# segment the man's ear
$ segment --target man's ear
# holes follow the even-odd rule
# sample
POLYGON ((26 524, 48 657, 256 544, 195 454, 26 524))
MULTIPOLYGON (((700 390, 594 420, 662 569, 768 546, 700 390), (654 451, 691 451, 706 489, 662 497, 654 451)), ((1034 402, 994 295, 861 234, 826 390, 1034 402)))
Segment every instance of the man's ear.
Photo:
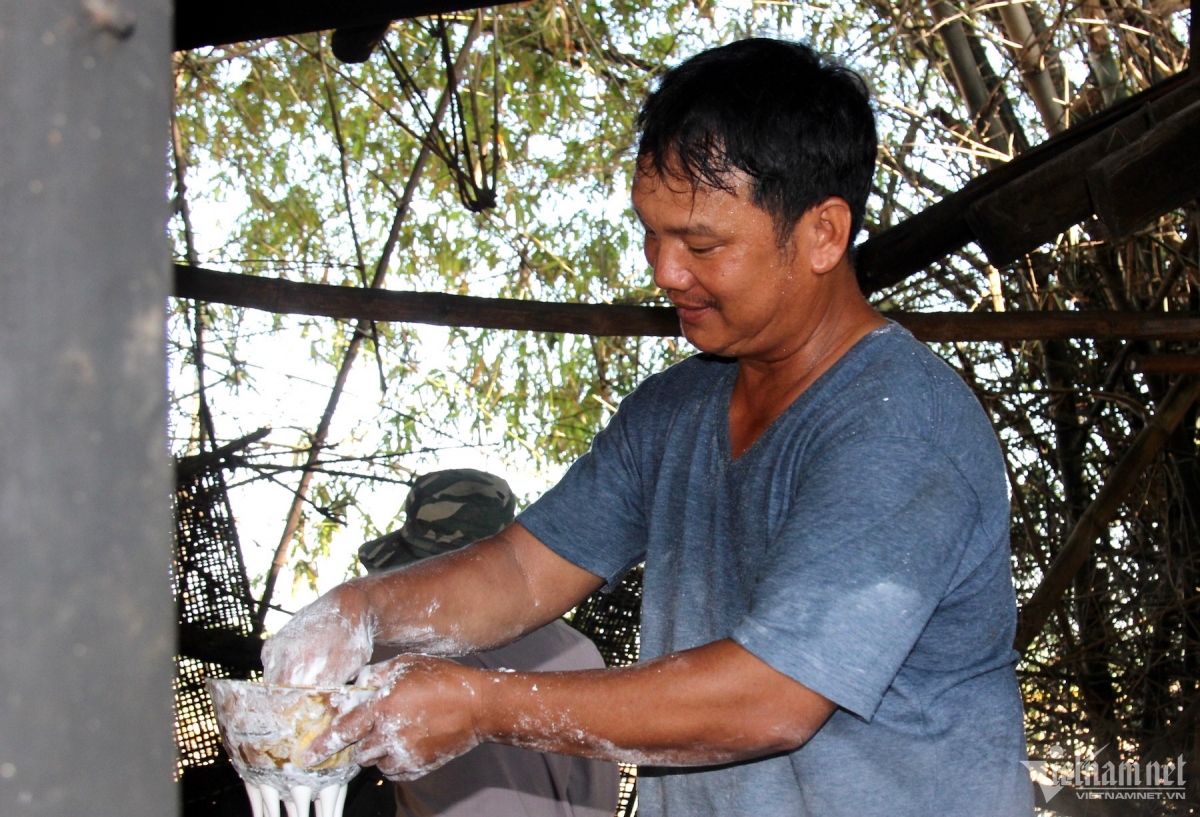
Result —
POLYGON ((823 274, 833 270, 845 257, 851 239, 850 232, 852 220, 851 209, 847 202, 839 197, 830 197, 819 203, 804 214, 798 227, 804 226, 807 231, 811 249, 810 256, 811 269, 814 273, 823 274))

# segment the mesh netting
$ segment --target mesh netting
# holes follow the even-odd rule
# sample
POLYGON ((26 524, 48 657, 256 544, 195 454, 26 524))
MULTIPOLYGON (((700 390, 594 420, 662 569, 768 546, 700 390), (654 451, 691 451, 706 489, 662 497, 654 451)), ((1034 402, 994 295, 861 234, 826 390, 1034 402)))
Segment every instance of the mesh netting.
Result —
POLYGON ((576 607, 571 617, 571 624, 594 642, 609 667, 625 666, 638 661, 640 646, 640 617, 643 568, 639 565, 631 570, 611 593, 596 592, 576 607))
MULTIPOLYGON (((571 617, 571 624, 594 642, 609 667, 625 666, 638 660, 640 648, 640 617, 643 569, 639 566, 631 570, 610 594, 596 592, 577 607, 571 617)), ((636 767, 622 764, 619 797, 616 817, 633 817, 637 811, 636 782, 636 767)))
POLYGON ((222 757, 218 729, 207 691, 204 686, 204 679, 208 677, 227 677, 228 673, 216 664, 202 662, 182 656, 175 656, 176 673, 174 687, 175 719, 175 732, 178 751, 178 762, 181 768, 207 765, 215 762, 222 757))
POLYGON ((253 630, 253 603, 220 466, 199 470, 192 478, 178 482, 176 497, 176 566, 173 589, 179 610, 180 622, 248 634, 253 630))
MULTIPOLYGON (((183 468, 181 463, 175 498, 176 523, 175 556, 172 583, 180 623, 250 635, 253 630, 253 603, 220 464, 198 469, 183 468)), ((175 699, 175 728, 180 770, 210 765, 224 760, 215 719, 204 683, 207 677, 231 677, 238 674, 219 665, 180 656, 176 658, 175 699)))

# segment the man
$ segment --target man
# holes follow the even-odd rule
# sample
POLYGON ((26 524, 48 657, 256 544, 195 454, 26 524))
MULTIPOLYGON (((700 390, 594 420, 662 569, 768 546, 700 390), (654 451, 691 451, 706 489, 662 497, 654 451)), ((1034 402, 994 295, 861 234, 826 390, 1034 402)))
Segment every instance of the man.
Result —
POLYGON ((333 725, 311 748, 313 759, 355 741, 361 759, 396 777, 417 776, 482 741, 639 763, 639 807, 645 815, 994 815, 1032 814, 1012 642, 1015 625, 1003 460, 989 422, 965 385, 924 346, 869 307, 857 286, 847 250, 863 221, 876 147, 873 116, 860 78, 801 45, 757 39, 706 51, 668 72, 644 106, 633 196, 655 282, 676 305, 684 335, 703 353, 643 382, 563 480, 496 537, 377 580, 354 581, 326 595, 264 647, 268 678, 351 678, 379 640, 421 653, 454 654, 502 643, 550 620, 644 559, 642 661, 634 667, 533 678, 526 674, 474 672, 429 656, 404 656, 366 671, 381 696, 333 725))
MULTIPOLYGON (((369 814, 394 814, 398 817, 479 817, 483 815, 526 815, 530 817, 612 817, 618 800, 619 772, 615 763, 560 754, 547 754, 500 744, 483 744, 416 781, 397 784, 390 802, 375 805, 384 793, 374 786, 359 787, 359 798, 348 803, 347 817, 369 814)), ((461 548, 501 531, 514 521, 515 498, 507 482, 498 476, 470 469, 452 469, 418 476, 405 501, 405 522, 400 529, 363 545, 359 551, 360 560, 372 575, 461 548)), ((604 660, 592 642, 559 618, 502 648, 456 659, 461 665, 483 669, 540 672, 604 668, 604 660)), ((374 661, 390 657, 377 650, 374 661)))

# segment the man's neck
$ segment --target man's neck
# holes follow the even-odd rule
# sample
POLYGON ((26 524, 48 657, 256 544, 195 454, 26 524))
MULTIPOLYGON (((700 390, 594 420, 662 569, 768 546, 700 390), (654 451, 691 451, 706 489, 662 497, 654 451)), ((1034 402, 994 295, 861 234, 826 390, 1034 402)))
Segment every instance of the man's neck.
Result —
POLYGON ((823 299, 823 308, 816 312, 812 321, 798 333, 800 339, 795 349, 785 349, 777 356, 758 358, 739 358, 739 371, 730 406, 730 437, 735 458, 751 446, 780 414, 863 337, 886 324, 886 320, 862 297, 851 271, 834 281, 823 299))

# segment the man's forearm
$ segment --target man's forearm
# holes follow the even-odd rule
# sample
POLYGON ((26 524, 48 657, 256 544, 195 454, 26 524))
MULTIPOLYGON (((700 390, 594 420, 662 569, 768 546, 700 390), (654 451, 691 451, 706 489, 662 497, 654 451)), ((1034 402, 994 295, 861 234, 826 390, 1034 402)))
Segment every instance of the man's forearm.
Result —
POLYGON ((459 655, 504 644, 559 617, 600 585, 600 579, 558 557, 521 526, 514 524, 498 535, 457 551, 422 561, 401 570, 353 580, 347 584, 347 592, 361 596, 371 618, 377 644, 435 655, 459 655))
POLYGON ((264 678, 269 682, 309 685, 343 683, 355 677, 381 645, 431 655, 458 655, 503 644, 556 618, 598 587, 602 580, 554 553, 520 525, 513 524, 499 535, 454 552, 423 561, 394 572, 359 578, 343 583, 303 609, 263 646, 264 678))
POLYGON ((637 764, 684 766, 731 762, 797 748, 818 730, 835 708, 831 702, 773 669, 735 643, 725 640, 624 669, 555 673, 479 672, 474 679, 475 718, 479 740, 510 744, 543 751, 582 755, 637 764))

